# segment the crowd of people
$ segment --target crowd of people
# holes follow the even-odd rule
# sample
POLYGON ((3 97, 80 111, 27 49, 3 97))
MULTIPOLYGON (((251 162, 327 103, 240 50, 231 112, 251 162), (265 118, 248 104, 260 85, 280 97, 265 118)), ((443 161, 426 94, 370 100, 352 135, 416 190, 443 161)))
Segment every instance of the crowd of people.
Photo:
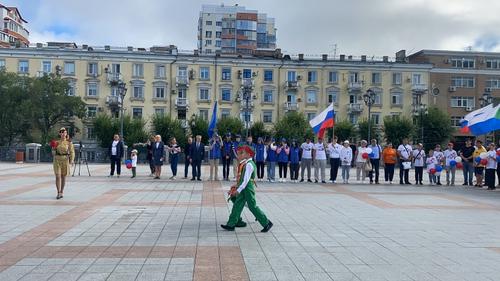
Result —
MULTIPOLYGON (((341 182, 347 185, 351 180, 351 168, 355 169, 355 179, 360 183, 380 184, 381 179, 380 171, 383 166, 383 181, 393 185, 395 168, 399 167, 399 185, 410 184, 410 170, 414 170, 414 185, 423 185, 424 173, 428 178, 428 185, 441 185, 442 172, 446 186, 455 186, 457 168, 463 170, 463 186, 488 187, 489 191, 495 189, 495 177, 500 184, 500 151, 493 142, 484 147, 482 141, 477 139, 474 146, 471 140, 467 140, 464 147, 456 151, 453 143, 449 142, 443 151, 439 144, 426 152, 421 142, 413 145, 405 138, 397 147, 389 142, 382 146, 374 138, 369 143, 364 139, 353 145, 347 140, 340 142, 335 135, 328 143, 319 137, 314 143, 309 137, 302 143, 295 139, 290 140, 258 137, 256 141, 250 135, 244 142, 240 135, 227 134, 223 138, 215 133, 208 141, 209 180, 219 180, 219 166, 222 162, 222 180, 236 179, 238 166, 237 149, 240 145, 247 145, 255 151, 253 158, 256 164, 257 181, 282 182, 297 182, 334 183, 341 182), (327 164, 329 162, 329 178, 327 179, 327 164), (276 176, 276 165, 278 172, 276 176)), ((184 179, 188 178, 189 169, 191 166, 191 180, 201 181, 201 164, 205 157, 205 145, 199 135, 194 138, 188 137, 187 142, 182 149, 174 138, 170 139, 168 145, 164 143, 160 135, 156 135, 147 142, 148 159, 151 171, 150 176, 159 179, 162 172, 161 168, 168 156, 172 174, 171 179, 176 179, 179 156, 182 152, 185 156, 184 179)), ((110 177, 114 175, 115 165, 118 177, 120 173, 119 159, 123 156, 123 145, 117 134, 109 148, 111 163, 110 177)), ((137 150, 135 156, 131 156, 133 169, 137 164, 137 150)))

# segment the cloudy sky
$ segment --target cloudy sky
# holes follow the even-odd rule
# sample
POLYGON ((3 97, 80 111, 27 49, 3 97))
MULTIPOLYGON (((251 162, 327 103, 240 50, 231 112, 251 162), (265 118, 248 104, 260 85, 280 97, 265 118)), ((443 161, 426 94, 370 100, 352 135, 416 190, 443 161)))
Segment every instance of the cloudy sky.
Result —
MULTIPOLYGON (((256 9, 276 19, 278 45, 285 52, 293 54, 299 53, 312 54, 333 53, 335 43, 337 47, 337 54, 379 56, 387 55, 393 56, 396 51, 405 48, 408 54, 423 49, 439 49, 464 50, 469 47, 477 51, 500 51, 500 18, 498 14, 500 7, 500 1, 486 0, 306 0, 241 0, 239 1, 225 1, 224 5, 233 5, 237 3, 250 9, 256 9)), ((4 0, 0 3, 19 7, 23 17, 29 22, 30 38, 31 43, 53 41, 71 41, 79 44, 146 47, 171 44, 177 45, 180 49, 189 50, 196 48, 197 21, 202 4, 222 4, 216 1, 211 2, 194 0, 177 1, 167 0, 14 0, 4 0)))

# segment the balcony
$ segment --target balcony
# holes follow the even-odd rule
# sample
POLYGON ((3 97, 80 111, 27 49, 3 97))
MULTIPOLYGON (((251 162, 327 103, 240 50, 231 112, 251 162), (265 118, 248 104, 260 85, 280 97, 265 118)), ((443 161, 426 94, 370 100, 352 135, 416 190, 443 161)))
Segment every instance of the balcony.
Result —
POLYGON ((348 92, 361 92, 362 90, 362 82, 349 82, 348 87, 348 92))
POLYGON ((298 103, 294 102, 285 102, 284 105, 284 109, 286 112, 291 111, 297 111, 299 107, 298 103))
POLYGON ((176 79, 176 87, 187 87, 185 88, 189 87, 189 78, 186 76, 177 76, 176 79))
POLYGON ((411 87, 412 92, 416 94, 422 94, 428 91, 428 87, 427 84, 413 84, 411 87))
POLYGON ((362 112, 363 110, 363 105, 359 103, 354 103, 352 104, 347 104, 347 113, 350 114, 357 114, 362 112))
MULTIPOLYGON (((246 110, 247 103, 246 103, 245 99, 241 99, 240 106, 240 110, 246 110)), ((254 101, 253 99, 249 99, 248 102, 248 106, 249 110, 252 110, 254 107, 254 101)))
POLYGON ((285 84, 285 89, 288 90, 298 90, 299 85, 298 81, 286 81, 285 84))
POLYGON ((107 81, 110 86, 115 87, 119 85, 119 83, 123 82, 123 77, 121 73, 114 73, 108 72, 107 75, 107 81))
POLYGON ((121 107, 121 98, 118 96, 114 96, 110 95, 106 97, 106 104, 107 104, 109 108, 113 109, 117 109, 121 107))
POLYGON ((241 81, 241 87, 248 89, 252 89, 254 86, 254 80, 251 78, 242 78, 241 81))
POLYGON ((188 128, 188 120, 183 119, 179 119, 180 123, 182 128, 184 129, 188 128))
POLYGON ((188 106, 188 102, 187 98, 176 98, 175 103, 176 109, 187 109, 189 105, 188 106))

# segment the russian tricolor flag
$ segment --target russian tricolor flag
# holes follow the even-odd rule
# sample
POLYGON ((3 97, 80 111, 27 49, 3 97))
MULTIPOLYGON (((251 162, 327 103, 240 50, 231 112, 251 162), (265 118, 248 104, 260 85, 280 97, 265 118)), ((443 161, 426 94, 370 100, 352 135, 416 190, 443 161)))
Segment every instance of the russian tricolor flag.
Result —
POLYGON ((335 113, 333 108, 333 104, 334 103, 330 104, 328 108, 327 108, 314 118, 311 120, 309 122, 314 132, 319 138, 323 138, 325 130, 329 128, 333 128, 334 127, 335 119, 335 113))

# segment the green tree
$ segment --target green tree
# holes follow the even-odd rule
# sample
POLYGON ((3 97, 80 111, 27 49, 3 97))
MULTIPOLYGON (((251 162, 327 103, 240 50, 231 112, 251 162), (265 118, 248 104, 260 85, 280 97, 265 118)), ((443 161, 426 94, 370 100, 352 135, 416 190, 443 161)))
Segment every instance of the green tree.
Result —
POLYGON ((266 129, 264 123, 261 121, 257 121, 259 122, 255 122, 251 127, 249 131, 249 133, 253 138, 255 142, 259 136, 260 137, 264 138, 270 136, 270 132, 267 130, 266 129))
POLYGON ((85 104, 80 97, 74 96, 69 96, 66 94, 69 86, 67 81, 54 75, 46 75, 42 77, 30 78, 31 82, 28 87, 29 99, 30 118, 34 127, 40 131, 41 136, 40 140, 42 144, 48 143, 51 134, 55 127, 64 123, 70 123, 75 117, 82 118, 85 116, 86 108, 85 104))
POLYGON ((28 119, 29 105, 29 101, 26 94, 26 85, 30 82, 28 77, 19 76, 14 73, 8 73, 2 70, 0 73, 0 108, 2 109, 0 112, 0 145, 6 145, 10 146, 14 143, 21 141, 25 138, 31 127, 30 119, 28 119))
POLYGON ((421 124, 423 124, 423 130, 424 134, 423 143, 426 150, 427 150, 433 147, 437 144, 442 144, 450 139, 455 129, 451 126, 451 119, 449 115, 443 111, 436 107, 432 107, 428 109, 428 114, 422 116, 422 122, 418 119, 416 132, 420 140, 421 132, 421 124))
POLYGON ((383 121, 384 122, 383 129, 385 136, 386 142, 390 142, 394 145, 401 144, 404 138, 411 138, 412 135, 415 129, 412 120, 405 117, 394 116, 386 116, 383 121))
POLYGON ((201 135, 202 137, 202 142, 204 143, 208 143, 208 121, 203 118, 200 116, 195 115, 193 116, 192 116, 188 122, 189 122, 190 130, 193 137, 197 135, 201 135))
POLYGON ((182 127, 181 123, 178 119, 174 119, 167 115, 163 116, 159 115, 155 115, 152 119, 152 129, 153 133, 161 135, 165 142, 168 142, 172 137, 176 138, 178 144, 182 147, 184 146, 187 140, 186 135, 182 127))
POLYGON ((241 134, 243 130, 243 124, 240 118, 229 116, 231 117, 227 117, 219 119, 216 124, 217 132, 220 135, 224 135, 228 133, 235 134, 241 134))
MULTIPOLYGON (((366 140, 370 143, 370 140, 368 140, 368 130, 369 124, 367 119, 362 119, 364 120, 358 121, 358 125, 357 132, 360 139, 361 140, 366 140)), ((373 123, 373 120, 371 120, 372 123, 370 127, 370 138, 373 139, 379 139, 380 137, 380 131, 378 127, 373 123)))
POLYGON ((106 114, 98 114, 92 121, 96 138, 98 141, 100 146, 105 148, 109 146, 109 142, 113 139, 113 135, 119 133, 119 127, 120 129, 119 123, 115 122, 112 117, 106 114))
MULTIPOLYGON (((124 117, 124 124, 123 131, 125 142, 128 147, 133 147, 134 144, 141 143, 145 143, 148 138, 148 132, 144 129, 146 125, 146 121, 141 118, 132 118, 129 114, 124 117)), ((114 121, 119 127, 120 122, 120 118, 115 118, 114 121)))
MULTIPOLYGON (((353 124, 349 121, 345 119, 335 123, 335 125, 333 129, 334 130, 334 134, 338 139, 340 141, 350 140, 350 139, 355 137, 356 135, 356 130, 353 124)), ((331 138, 332 134, 332 129, 328 129, 327 133, 329 138, 331 138)))
POLYGON ((304 114, 300 112, 293 111, 288 113, 281 119, 276 123, 274 127, 273 132, 275 138, 285 138, 288 140, 293 139, 297 139, 299 142, 308 137, 312 139, 314 136, 312 129, 309 124, 304 114))
MULTIPOLYGON (((110 142, 113 138, 114 134, 120 134, 120 118, 114 118, 106 114, 99 114, 92 121, 96 137, 101 147, 108 147, 110 142)), ((146 124, 144 120, 140 119, 132 118, 129 116, 124 116, 123 131, 125 143, 128 147, 133 147, 134 144, 138 143, 142 143, 146 141, 148 137, 148 133, 144 129, 146 124)))

